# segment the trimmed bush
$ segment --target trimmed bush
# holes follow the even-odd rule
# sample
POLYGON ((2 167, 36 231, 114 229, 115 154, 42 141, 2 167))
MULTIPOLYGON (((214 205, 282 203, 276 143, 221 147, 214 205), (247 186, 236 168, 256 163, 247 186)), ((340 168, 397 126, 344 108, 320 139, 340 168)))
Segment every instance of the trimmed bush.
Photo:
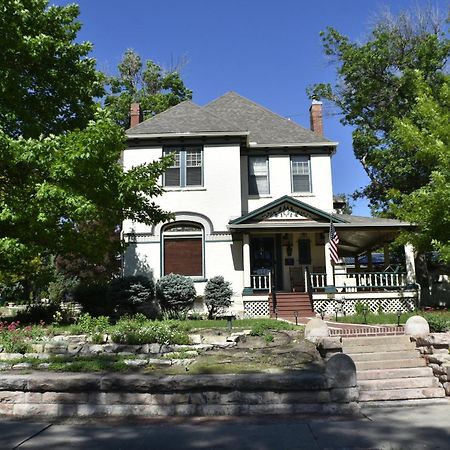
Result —
POLYGON ((107 295, 107 300, 118 317, 122 316, 126 314, 131 315, 141 312, 151 319, 156 319, 159 315, 159 308, 156 302, 154 302, 154 285, 153 281, 143 276, 129 276, 113 279, 109 284, 107 295))
POLYGON ((113 308, 109 302, 107 302, 107 293, 108 287, 106 283, 100 282, 102 283, 84 283, 80 284, 74 289, 73 294, 74 301, 82 305, 83 312, 88 313, 93 316, 105 315, 110 316, 113 312, 113 308))
POLYGON ((163 311, 168 312, 174 316, 186 314, 188 310, 192 307, 196 294, 193 279, 180 275, 170 274, 160 278, 156 285, 156 297, 159 301, 161 307, 163 311))
POLYGON ((231 287, 231 283, 224 280, 223 276, 217 276, 210 279, 205 286, 204 297, 205 303, 208 310, 208 319, 213 319, 216 315, 224 312, 224 310, 230 306, 232 302, 231 298, 233 294, 231 287))

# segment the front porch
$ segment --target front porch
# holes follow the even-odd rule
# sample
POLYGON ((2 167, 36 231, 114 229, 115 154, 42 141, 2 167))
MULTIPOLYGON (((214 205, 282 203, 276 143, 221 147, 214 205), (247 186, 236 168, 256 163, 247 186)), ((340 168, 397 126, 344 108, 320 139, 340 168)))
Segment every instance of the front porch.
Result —
MULTIPOLYGON (((388 246, 398 235, 399 231, 409 225, 394 220, 356 217, 326 213, 289 197, 284 197, 270 204, 231 222, 229 227, 237 239, 242 239, 242 255, 244 286, 243 297, 245 312, 256 315, 256 311, 270 313, 275 307, 274 296, 281 293, 303 293, 309 296, 314 313, 330 315, 337 313, 350 314, 355 313, 355 305, 359 302, 365 304, 368 310, 375 312, 379 310, 394 312, 398 310, 408 311, 414 308, 417 295, 415 280, 414 251, 410 245, 405 245, 405 260, 391 264, 388 246), (331 262, 329 243, 329 229, 332 221, 339 236, 339 261, 335 264, 331 262), (385 250, 382 266, 372 260, 372 251, 381 248, 385 250), (361 265, 361 256, 365 256, 365 262, 361 265)), ((300 312, 300 304, 290 307, 291 313, 300 312)))

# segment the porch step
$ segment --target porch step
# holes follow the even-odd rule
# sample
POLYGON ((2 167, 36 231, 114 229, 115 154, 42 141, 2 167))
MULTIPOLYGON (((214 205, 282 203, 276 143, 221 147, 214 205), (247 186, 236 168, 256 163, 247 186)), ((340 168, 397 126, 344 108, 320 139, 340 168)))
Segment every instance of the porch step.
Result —
MULTIPOLYGON (((276 297, 277 313, 278 317, 287 319, 294 320, 296 312, 299 317, 310 317, 314 315, 314 313, 312 309, 310 297, 308 293, 291 292, 276 292, 276 297)), ((273 298, 271 294, 269 297, 269 306, 271 313, 271 318, 276 316, 273 305, 273 298)))
POLYGON ((426 361, 415 348, 415 344, 410 342, 409 336, 379 336, 375 337, 342 338, 342 351, 349 355, 355 363, 359 390, 359 402, 365 402, 434 399, 441 399, 445 397, 445 392, 438 379, 434 377, 432 369, 426 366, 426 361))

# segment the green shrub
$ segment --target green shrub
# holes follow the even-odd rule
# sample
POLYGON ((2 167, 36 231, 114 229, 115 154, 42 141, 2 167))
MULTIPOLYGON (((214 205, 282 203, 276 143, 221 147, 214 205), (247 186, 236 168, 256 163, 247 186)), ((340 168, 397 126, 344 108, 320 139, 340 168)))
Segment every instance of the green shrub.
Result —
POLYGON ((58 305, 50 303, 51 304, 46 304, 36 303, 28 306, 25 310, 16 313, 15 320, 23 324, 39 324, 42 322, 49 324, 53 322, 53 318, 56 313, 59 309, 58 305))
POLYGON ((185 345, 190 343, 190 339, 186 332, 179 330, 164 322, 144 322, 130 318, 125 318, 118 321, 111 333, 111 338, 113 342, 123 344, 135 345, 155 343, 162 344, 183 344, 185 345))
POLYGON ((154 285, 153 281, 143 276, 128 276, 114 279, 109 284, 107 294, 107 301, 111 306, 115 313, 119 317, 128 314, 134 314, 140 311, 153 320, 159 316, 159 308, 156 302, 154 302, 154 285))
POLYGON ((192 279, 184 276, 174 274, 170 274, 160 278, 156 285, 156 296, 160 303, 161 308, 165 311, 171 313, 175 317, 179 314, 186 314, 188 310, 192 307, 196 294, 194 284, 192 279))
POLYGON ((363 315, 366 310, 366 306, 363 302, 359 301, 357 301, 354 306, 355 312, 358 315, 363 315))
POLYGON ((232 302, 231 298, 233 294, 231 287, 231 283, 224 280, 223 276, 217 276, 210 279, 205 286, 204 297, 205 303, 208 310, 208 319, 213 319, 216 315, 224 312, 224 310, 230 306, 232 302))
POLYGON ((427 320, 430 327, 430 332, 445 332, 450 331, 450 320, 448 314, 447 316, 441 313, 437 312, 435 313, 427 313, 423 314, 424 318, 427 320))
POLYGON ((110 327, 109 318, 106 316, 101 316, 93 317, 88 313, 83 313, 77 318, 76 324, 79 328, 82 333, 90 334, 101 333, 106 333, 110 327))
POLYGON ((14 321, 10 323, 5 322, 0 322, 0 345, 5 353, 19 353, 24 354, 32 351, 31 343, 32 341, 41 337, 46 333, 41 324, 34 327, 30 326, 22 327, 19 321, 14 321))
POLYGON ((95 283, 91 282, 89 283, 81 283, 73 290, 73 297, 74 301, 82 305, 83 312, 88 313, 93 316, 106 315, 112 315, 113 309, 107 301, 107 293, 108 287, 106 283, 102 282, 95 283))
POLYGON ((3 304, 10 302, 14 302, 16 303, 22 301, 24 298, 24 288, 21 282, 15 282, 17 283, 8 284, 4 283, 0 283, 0 303, 3 304))
POLYGON ((50 301, 54 303, 60 303, 68 300, 73 298, 73 293, 79 282, 77 278, 73 277, 64 276, 63 274, 58 272, 55 276, 55 279, 48 284, 47 290, 47 294, 50 301))

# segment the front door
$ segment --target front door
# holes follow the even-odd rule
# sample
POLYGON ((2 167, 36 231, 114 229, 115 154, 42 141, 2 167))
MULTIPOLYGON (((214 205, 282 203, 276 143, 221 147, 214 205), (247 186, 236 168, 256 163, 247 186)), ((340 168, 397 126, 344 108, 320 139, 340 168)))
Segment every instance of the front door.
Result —
POLYGON ((268 275, 270 271, 272 274, 272 285, 279 289, 280 289, 279 283, 282 282, 282 278, 279 273, 280 271, 277 262, 280 258, 279 254, 281 250, 281 244, 272 237, 254 237, 250 239, 250 243, 251 273, 255 275, 268 275), (279 252, 277 250, 279 246, 279 252))

